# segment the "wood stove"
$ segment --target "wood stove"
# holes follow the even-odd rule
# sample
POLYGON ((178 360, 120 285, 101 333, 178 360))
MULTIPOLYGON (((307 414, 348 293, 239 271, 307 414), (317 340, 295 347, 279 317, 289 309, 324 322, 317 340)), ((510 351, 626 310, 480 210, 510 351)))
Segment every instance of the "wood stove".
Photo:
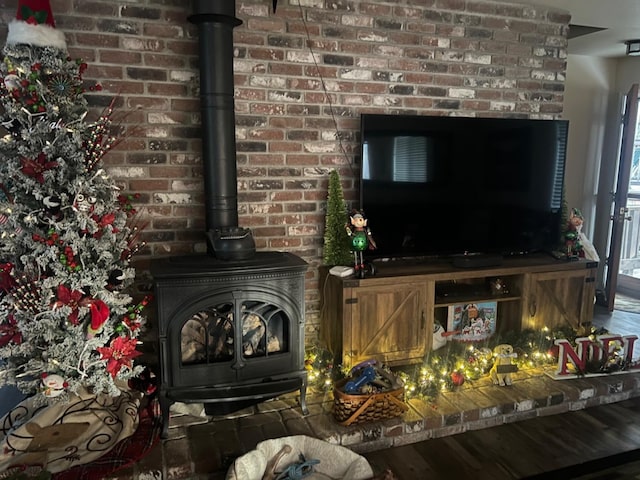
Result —
POLYGON ((168 432, 170 406, 175 400, 187 403, 201 402, 224 413, 288 392, 299 390, 301 410, 306 414, 306 371, 304 367, 304 280, 307 264, 296 256, 282 252, 260 252, 248 261, 221 261, 210 256, 171 257, 155 262, 151 268, 155 283, 160 353, 160 381, 159 398, 164 420, 163 439, 168 432))
POLYGON ((257 252, 251 231, 238 226, 233 65, 233 28, 242 22, 235 17, 235 0, 192 0, 193 13, 188 19, 199 27, 200 95, 202 114, 202 152, 204 179, 207 254, 164 258, 153 262, 151 268, 155 283, 160 351, 160 403, 164 420, 162 436, 167 438, 170 406, 175 401, 204 403, 208 413, 212 410, 226 413, 283 393, 300 390, 300 405, 305 415, 306 373, 304 366, 304 281, 307 263, 294 255, 283 252, 257 252))

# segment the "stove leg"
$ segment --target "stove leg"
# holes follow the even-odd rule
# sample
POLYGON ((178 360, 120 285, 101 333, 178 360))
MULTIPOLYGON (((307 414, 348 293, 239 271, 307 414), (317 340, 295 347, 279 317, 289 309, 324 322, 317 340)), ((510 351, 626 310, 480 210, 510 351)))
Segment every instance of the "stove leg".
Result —
POLYGON ((161 433, 160 435, 162 439, 168 438, 168 433, 170 418, 170 407, 173 402, 168 399, 165 395, 159 394, 159 401, 163 423, 161 433))
POLYGON ((300 389, 300 404, 303 415, 308 415, 309 413, 308 406, 307 408, 306 401, 306 396, 307 382, 306 375, 302 380, 301 386, 300 389))

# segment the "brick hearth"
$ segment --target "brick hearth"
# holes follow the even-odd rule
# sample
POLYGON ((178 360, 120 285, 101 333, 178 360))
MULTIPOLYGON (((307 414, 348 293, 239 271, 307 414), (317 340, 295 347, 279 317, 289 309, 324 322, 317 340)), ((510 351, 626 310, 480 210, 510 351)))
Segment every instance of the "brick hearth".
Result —
POLYGON ((307 435, 345 446, 359 453, 363 453, 513 422, 578 410, 594 406, 618 402, 640 395, 640 373, 629 373, 605 376, 562 380, 552 380, 541 368, 518 372, 512 387, 500 387, 492 385, 488 377, 466 383, 455 391, 442 393, 433 402, 414 399, 409 401, 410 409, 404 416, 379 422, 347 427, 340 426, 331 416, 332 394, 311 390, 306 398, 311 414, 303 416, 297 403, 297 394, 293 393, 223 417, 200 417, 183 414, 173 416, 168 439, 160 443, 139 463, 109 478, 144 480, 156 478, 174 479, 224 479, 228 465, 238 456, 253 449, 262 440, 291 435, 307 435))

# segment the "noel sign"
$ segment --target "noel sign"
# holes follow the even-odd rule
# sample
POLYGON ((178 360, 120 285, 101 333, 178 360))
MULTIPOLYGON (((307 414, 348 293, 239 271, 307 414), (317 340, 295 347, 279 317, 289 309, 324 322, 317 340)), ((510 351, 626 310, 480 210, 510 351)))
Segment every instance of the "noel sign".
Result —
POLYGON ((574 346, 567 339, 557 339, 553 342, 558 348, 558 368, 551 376, 556 379, 573 378, 577 376, 592 376, 616 373, 627 373, 631 371, 640 371, 640 362, 633 363, 633 357, 634 345, 638 338, 634 335, 614 335, 609 334, 592 337, 577 338, 574 346), (616 366, 616 370, 588 373, 589 365, 607 365, 612 364, 616 366))

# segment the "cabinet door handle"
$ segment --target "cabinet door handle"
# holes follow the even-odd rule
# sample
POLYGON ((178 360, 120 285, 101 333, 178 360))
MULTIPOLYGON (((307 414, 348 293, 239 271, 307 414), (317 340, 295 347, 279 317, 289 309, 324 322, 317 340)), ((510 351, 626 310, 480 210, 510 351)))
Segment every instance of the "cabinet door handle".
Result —
POLYGON ((424 309, 421 313, 421 330, 423 330, 425 329, 425 325, 426 321, 424 309))
POLYGON ((535 299, 532 299, 529 305, 529 313, 530 317, 534 317, 536 315, 537 309, 537 303, 535 299))

